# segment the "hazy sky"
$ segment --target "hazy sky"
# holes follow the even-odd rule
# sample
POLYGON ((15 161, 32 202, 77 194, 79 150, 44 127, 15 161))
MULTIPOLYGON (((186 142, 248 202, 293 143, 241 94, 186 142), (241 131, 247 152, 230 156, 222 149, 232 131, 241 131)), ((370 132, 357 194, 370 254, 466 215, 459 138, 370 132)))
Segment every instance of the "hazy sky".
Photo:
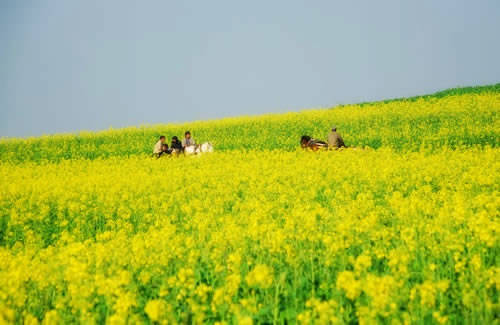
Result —
POLYGON ((39 1, 0 0, 0 136, 26 136, 147 124, 208 119, 230 116, 299 110, 305 108, 333 106, 337 104, 422 94, 456 86, 489 84, 500 82, 500 1, 423 0, 415 1, 292 1, 201 1, 51 0, 39 1))

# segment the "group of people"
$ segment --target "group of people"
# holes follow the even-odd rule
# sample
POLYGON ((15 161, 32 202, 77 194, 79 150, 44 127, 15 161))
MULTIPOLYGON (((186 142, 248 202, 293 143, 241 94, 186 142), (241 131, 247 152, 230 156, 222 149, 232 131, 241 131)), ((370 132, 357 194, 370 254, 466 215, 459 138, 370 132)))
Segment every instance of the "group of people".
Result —
POLYGON ((163 155, 167 155, 178 154, 183 152, 189 147, 193 147, 196 145, 195 141, 191 136, 190 131, 186 131, 184 139, 181 142, 176 135, 172 137, 170 148, 166 142, 166 137, 162 135, 157 142, 154 147, 153 153, 158 159, 163 155))
MULTIPOLYGON (((186 152, 186 154, 195 154, 203 152, 212 152, 213 148, 212 144, 208 142, 201 145, 196 145, 195 141, 191 136, 190 131, 186 131, 184 139, 180 142, 177 136, 172 137, 170 148, 166 142, 166 137, 162 135, 154 147, 153 154, 158 158, 164 155, 180 154, 186 152)), ((332 148, 336 149, 343 148, 347 148, 342 137, 337 131, 337 127, 333 126, 328 136, 326 142, 318 140, 306 135, 302 136, 300 143, 302 148, 307 149, 317 150, 321 148, 332 148)))
POLYGON ((337 127, 333 126, 330 133, 329 133, 327 138, 327 142, 326 142, 312 138, 306 135, 302 136, 300 143, 302 148, 307 149, 309 148, 313 150, 317 150, 321 148, 333 148, 335 149, 346 148, 344 141, 340 134, 337 131, 337 127))

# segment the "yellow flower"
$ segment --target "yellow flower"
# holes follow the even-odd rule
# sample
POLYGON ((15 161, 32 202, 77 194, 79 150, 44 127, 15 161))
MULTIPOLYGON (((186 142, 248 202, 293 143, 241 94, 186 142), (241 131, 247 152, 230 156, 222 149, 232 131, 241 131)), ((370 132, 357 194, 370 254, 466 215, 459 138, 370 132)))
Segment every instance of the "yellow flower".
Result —
POLYGON ((239 318, 238 323, 240 325, 252 325, 253 323, 253 321, 251 317, 247 316, 243 316, 239 318))
POLYGON ((152 321, 159 321, 164 315, 166 311, 166 302, 163 300, 151 300, 145 305, 144 310, 145 312, 152 321))
POLYGON ((355 277, 354 273, 350 271, 343 271, 338 274, 336 285, 338 289, 341 289, 345 291, 346 295, 349 299, 354 300, 360 295, 361 291, 361 283, 355 277))
POLYGON ((432 308, 435 306, 435 302, 437 291, 435 284, 430 281, 425 281, 423 284, 419 285, 419 288, 421 300, 421 305, 428 308, 432 308))
POLYGON ((39 318, 37 318, 31 314, 27 314, 24 319, 24 325, 38 325, 40 323, 38 319, 39 318))
POLYGON ((5 324, 12 323, 14 323, 15 319, 15 311, 2 304, 0 304, 0 323, 5 322, 5 324))
POLYGON ((443 316, 438 312, 436 311, 432 313, 433 318, 435 319, 437 323, 442 324, 446 324, 448 322, 448 318, 447 316, 443 316))
POLYGON ((266 265, 260 264, 254 267, 252 271, 247 274, 246 279, 247 284, 252 287, 256 287, 264 289, 268 288, 272 285, 273 281, 273 270, 266 265))
POLYGON ((356 258, 356 259, 354 267, 356 272, 358 274, 364 271, 370 267, 372 265, 371 258, 370 256, 362 255, 361 255, 356 258))
POLYGON ((47 312, 46 311, 45 316, 42 322, 42 325, 53 325, 60 324, 61 321, 59 316, 56 310, 51 310, 47 312))

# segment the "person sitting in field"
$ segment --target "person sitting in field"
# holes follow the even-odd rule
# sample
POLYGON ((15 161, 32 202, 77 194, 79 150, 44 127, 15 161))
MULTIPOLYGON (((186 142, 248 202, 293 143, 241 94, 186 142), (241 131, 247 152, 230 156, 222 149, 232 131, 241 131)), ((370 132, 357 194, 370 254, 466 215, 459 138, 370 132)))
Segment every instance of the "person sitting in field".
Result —
POLYGON ((167 143, 163 143, 162 146, 162 150, 157 157, 158 158, 159 158, 163 156, 171 155, 172 151, 169 148, 167 143))
POLYGON ((337 132, 337 128, 335 126, 333 127, 332 127, 331 131, 328 135, 328 146, 334 148, 334 149, 343 148, 341 147, 345 148, 346 147, 344 142, 340 134, 337 132))
POLYGON ((182 152, 183 149, 182 144, 179 140, 177 136, 173 136, 172 139, 170 149, 173 153, 178 153, 182 152))
POLYGON ((185 132, 185 137, 182 142, 183 151, 186 147, 195 146, 195 141, 191 136, 190 130, 185 132))
POLYGON ((160 157, 160 156, 162 152, 162 146, 165 141, 165 136, 161 135, 157 143, 155 144, 154 148, 153 153, 156 157, 160 157))

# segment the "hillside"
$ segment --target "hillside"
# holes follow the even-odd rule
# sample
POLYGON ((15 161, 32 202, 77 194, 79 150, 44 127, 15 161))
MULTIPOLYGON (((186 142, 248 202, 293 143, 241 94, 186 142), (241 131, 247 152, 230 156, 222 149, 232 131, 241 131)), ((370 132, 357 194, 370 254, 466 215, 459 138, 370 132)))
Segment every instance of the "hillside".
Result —
POLYGON ((492 324, 498 320, 498 293, 500 289, 500 212, 499 85, 450 90, 429 96, 290 113, 88 133, 2 140, 0 146, 0 324, 330 324, 492 324), (180 135, 189 128, 198 141, 214 141, 216 149, 214 153, 188 157, 149 158, 158 135, 180 135), (306 133, 323 139, 333 123, 338 126, 347 144, 365 148, 313 152, 298 149, 300 135, 306 133))
POLYGON ((24 139, 0 139, 0 160, 18 162, 27 161, 58 161, 62 159, 120 157, 149 154, 156 139, 161 133, 170 138, 174 135, 181 136, 187 129, 191 130, 196 140, 214 142, 217 151, 238 150, 295 150, 301 135, 307 134, 324 139, 331 125, 337 125, 349 145, 374 148, 389 147, 402 151, 415 151, 424 146, 432 148, 484 145, 498 147, 500 129, 497 116, 500 109, 500 84, 490 86, 450 89, 430 95, 353 105, 344 105, 326 109, 307 110, 299 113, 275 114, 250 117, 240 117, 209 121, 199 121, 181 124, 161 124, 149 127, 135 127, 97 132, 82 132, 75 134, 56 135, 24 139))

